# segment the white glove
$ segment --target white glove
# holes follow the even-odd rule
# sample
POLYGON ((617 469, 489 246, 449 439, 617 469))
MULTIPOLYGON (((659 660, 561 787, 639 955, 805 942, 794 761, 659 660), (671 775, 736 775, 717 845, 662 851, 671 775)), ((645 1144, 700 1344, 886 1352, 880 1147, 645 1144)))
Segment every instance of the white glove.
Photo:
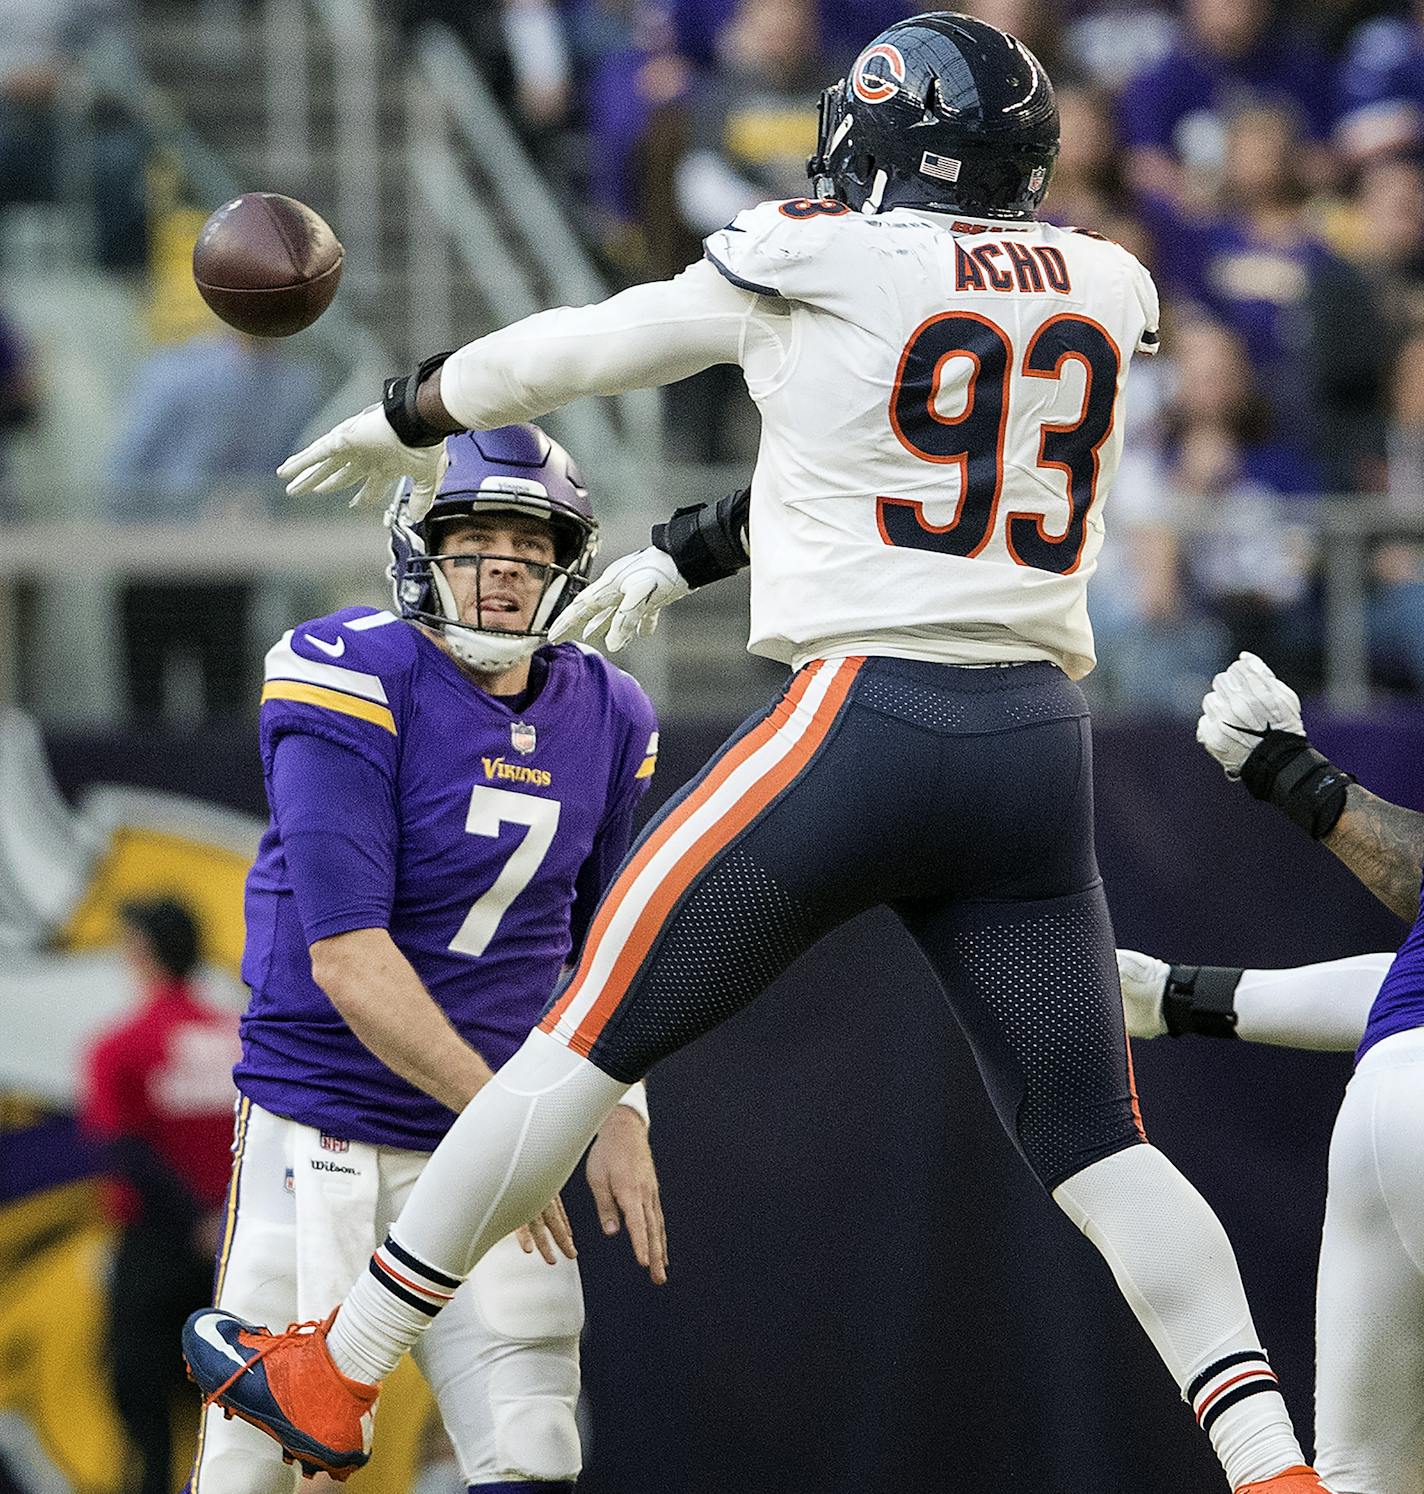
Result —
POLYGON ((1116 953, 1127 1030, 1130 1037, 1148 1039, 1167 1034, 1163 1005, 1170 968, 1166 962, 1135 951, 1118 949, 1116 953))
POLYGON ((1224 672, 1215 675, 1210 692, 1205 696, 1196 735, 1198 741, 1221 766, 1229 779, 1238 780, 1244 763, 1268 727, 1304 735, 1299 696, 1255 655, 1245 651, 1224 672))
POLYGON ((591 644, 605 637, 608 652, 617 652, 636 635, 646 637, 655 631, 661 609, 687 594, 690 589, 668 553, 651 546, 615 561, 598 580, 577 594, 556 618, 548 633, 550 643, 566 642, 578 635, 591 644))
POLYGON ((350 505, 354 507, 369 501, 385 503, 392 485, 408 475, 414 484, 409 513, 413 522, 421 520, 429 510, 448 464, 444 441, 428 447, 410 447, 399 441, 379 402, 346 419, 316 441, 281 464, 276 473, 287 482, 286 491, 290 497, 311 493, 328 493, 361 484, 350 505))

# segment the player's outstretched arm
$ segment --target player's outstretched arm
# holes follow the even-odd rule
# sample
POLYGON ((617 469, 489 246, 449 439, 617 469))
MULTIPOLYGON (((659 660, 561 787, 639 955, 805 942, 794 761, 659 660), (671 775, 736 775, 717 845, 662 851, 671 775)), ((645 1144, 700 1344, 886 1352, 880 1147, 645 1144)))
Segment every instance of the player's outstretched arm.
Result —
MULTIPOLYGON (((359 498, 405 472, 418 479, 417 499, 435 489, 420 453, 438 447, 448 433, 534 420, 580 396, 615 394, 677 381, 718 363, 739 363, 754 344, 785 314, 765 310, 764 299, 731 284, 704 260, 670 280, 639 285, 594 305, 541 312, 450 352, 427 358, 413 374, 387 381, 382 402, 345 421, 278 468, 290 494, 325 493, 360 484, 359 498)), ((412 506, 413 518, 425 514, 418 502, 412 506)))
POLYGON ((1424 850, 1424 815, 1387 802, 1362 787, 1312 747, 1305 734, 1298 697, 1258 657, 1244 652, 1227 670, 1217 675, 1204 702, 1196 738, 1232 779, 1240 779, 1254 796, 1272 803, 1313 837, 1323 842, 1380 900, 1407 923, 1418 915, 1424 850))
POLYGON ((1117 951, 1128 1032, 1135 1039, 1194 1034, 1318 1051, 1351 1051, 1359 1045, 1374 998, 1395 956, 1386 952, 1285 969, 1267 970, 1173 964, 1130 950, 1117 951))
POLYGON ((604 641, 609 652, 617 652, 635 636, 652 636, 663 608, 694 590, 737 573, 749 563, 748 518, 751 493, 745 488, 716 502, 677 509, 667 522, 654 526, 651 546, 613 562, 595 583, 584 589, 562 611, 549 632, 553 643, 579 638, 590 643, 604 641))

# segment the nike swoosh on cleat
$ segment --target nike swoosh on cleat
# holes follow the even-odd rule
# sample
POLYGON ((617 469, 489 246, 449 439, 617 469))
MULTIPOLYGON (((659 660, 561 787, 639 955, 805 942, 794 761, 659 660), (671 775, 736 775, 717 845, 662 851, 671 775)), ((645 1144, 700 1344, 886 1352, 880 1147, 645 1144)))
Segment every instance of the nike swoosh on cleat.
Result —
POLYGON ((311 635, 303 635, 305 640, 332 658, 340 658, 345 652, 346 642, 345 638, 339 638, 333 643, 311 635))
POLYGON ((207 1343, 221 1352, 239 1366, 246 1367, 248 1361, 236 1351, 230 1343, 218 1333, 213 1324, 213 1314, 198 1319, 193 1326, 194 1332, 207 1343))

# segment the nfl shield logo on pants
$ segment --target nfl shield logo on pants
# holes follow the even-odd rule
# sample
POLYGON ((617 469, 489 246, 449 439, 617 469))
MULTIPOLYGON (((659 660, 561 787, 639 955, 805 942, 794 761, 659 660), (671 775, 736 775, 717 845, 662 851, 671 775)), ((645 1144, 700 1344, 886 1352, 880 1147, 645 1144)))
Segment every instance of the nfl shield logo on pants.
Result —
POLYGON ((536 745, 536 729, 534 725, 520 721, 511 723, 510 730, 511 743, 514 749, 520 753, 527 755, 534 752, 536 745))
POLYGON ((349 1148, 349 1142, 324 1131, 319 1136, 321 1149, 337 1153, 346 1153, 349 1148))

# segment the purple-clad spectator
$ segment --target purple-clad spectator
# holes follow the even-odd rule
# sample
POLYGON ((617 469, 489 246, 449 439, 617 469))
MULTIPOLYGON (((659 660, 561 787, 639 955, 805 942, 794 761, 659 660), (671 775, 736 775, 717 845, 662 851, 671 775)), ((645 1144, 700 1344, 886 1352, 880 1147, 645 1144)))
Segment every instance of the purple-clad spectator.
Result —
POLYGON ((1239 335, 1262 385, 1269 390, 1279 429, 1303 456, 1319 452, 1321 405, 1373 367, 1377 349, 1359 331, 1376 323, 1373 297, 1363 278, 1335 255, 1316 232, 1307 212, 1308 192, 1302 173, 1301 142, 1293 112, 1262 106, 1235 115, 1228 128, 1218 211, 1193 215, 1169 198, 1147 193, 1142 208, 1154 236, 1157 275, 1165 292, 1192 302, 1239 335))
POLYGON ((1179 198, 1185 194, 1190 175, 1213 172, 1224 156, 1226 120, 1245 109, 1268 104, 1295 110, 1310 141, 1324 142, 1333 122, 1333 86, 1327 61, 1305 38, 1286 32, 1272 23, 1269 0, 1186 0, 1184 33, 1167 55, 1138 74, 1125 88, 1120 107, 1122 139, 1131 152, 1132 176, 1139 187, 1179 198))
MULTIPOLYGON (((833 62, 826 81, 877 34, 895 22, 924 7, 907 0, 821 0, 816 9, 821 33, 833 62)), ((723 33, 734 23, 739 0, 671 0, 671 13, 678 52, 700 66, 712 66, 718 60, 723 33)), ((957 8, 972 9, 967 4, 957 8)))
POLYGON ((807 191, 806 160, 816 145, 817 103, 828 69, 821 57, 816 13, 809 0, 739 0, 735 18, 723 37, 721 66, 701 84, 694 98, 691 145, 678 164, 675 177, 677 207, 683 222, 700 237, 716 231, 742 210, 767 199, 800 197, 807 191))
POLYGON ((639 217, 644 194, 640 177, 640 158, 648 133, 663 111, 673 108, 686 96, 692 80, 692 67, 676 50, 670 16, 655 5, 633 5, 621 16, 614 5, 592 4, 578 12, 575 33, 587 70, 585 113, 590 140, 590 158, 598 164, 588 183, 593 201, 606 223, 606 237, 613 240, 621 228, 639 217))
POLYGON ((1358 162, 1378 155, 1424 148, 1424 0, 1415 0, 1410 16, 1382 17, 1367 22, 1354 32, 1339 72, 1339 121, 1336 137, 1338 145, 1351 160, 1358 162))
POLYGON ((1107 233, 1109 222, 1129 209, 1128 196, 1122 174, 1122 157, 1117 145, 1111 99, 1104 91, 1091 87, 1067 85, 1056 89, 1061 123, 1061 147, 1041 216, 1057 224, 1107 233))

